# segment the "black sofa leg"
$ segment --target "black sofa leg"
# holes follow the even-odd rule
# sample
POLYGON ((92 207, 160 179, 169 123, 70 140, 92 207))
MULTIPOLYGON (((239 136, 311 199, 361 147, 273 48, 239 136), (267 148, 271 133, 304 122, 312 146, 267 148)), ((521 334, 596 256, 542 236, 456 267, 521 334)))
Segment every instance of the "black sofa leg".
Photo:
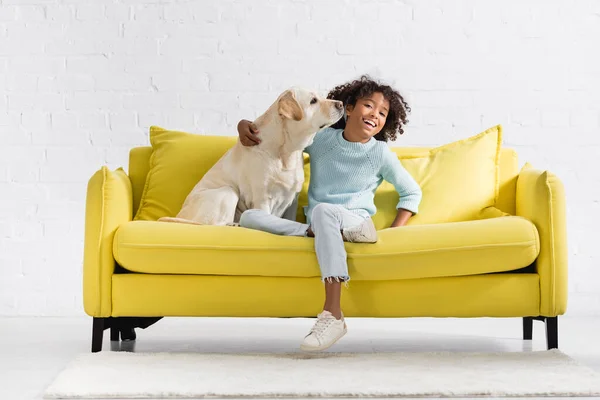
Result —
POLYGON ((523 317, 523 340, 532 340, 533 319, 532 317, 523 317))
POLYGON ((546 333, 547 349, 549 350, 558 348, 558 317, 548 317, 538 316, 534 317, 523 317, 523 340, 532 340, 533 320, 543 321, 545 323, 546 333))
POLYGON ((99 352, 102 350, 103 334, 105 327, 105 322, 108 318, 98 318, 94 317, 93 320, 92 344, 92 352, 99 352))
POLYGON ((120 330, 118 326, 115 325, 118 325, 113 322, 113 324, 110 329, 110 340, 113 341, 119 341, 119 336, 120 330))
POLYGON ((558 317, 545 317, 546 332, 547 348, 549 350, 558 348, 558 317))
POLYGON ((92 352, 97 352, 102 351, 103 331, 110 328, 110 337, 111 341, 119 341, 119 336, 122 341, 132 341, 136 340, 136 335, 135 328, 140 328, 144 329, 158 322, 163 317, 116 317, 98 318, 94 317, 93 320, 92 345, 92 352))

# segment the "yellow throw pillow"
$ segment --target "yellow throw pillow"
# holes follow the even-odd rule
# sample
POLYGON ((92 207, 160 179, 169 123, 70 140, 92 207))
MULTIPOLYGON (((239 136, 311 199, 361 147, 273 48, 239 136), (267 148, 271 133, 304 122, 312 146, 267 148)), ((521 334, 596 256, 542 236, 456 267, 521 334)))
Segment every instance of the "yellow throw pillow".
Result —
POLYGON ((150 166, 138 210, 134 220, 156 220, 164 216, 175 216, 180 210, 187 196, 202 177, 236 142, 237 137, 200 135, 167 130, 153 125, 150 129, 150 140, 153 150, 149 162, 150 166))
MULTIPOLYGON (((502 140, 502 127, 498 125, 475 136, 413 155, 398 155, 401 163, 420 185, 423 192, 423 196, 418 213, 409 220, 408 225, 427 224, 466 221, 489 217, 485 212, 485 208, 495 206, 499 190, 499 159, 502 140)), ((389 228, 397 213, 398 194, 392 185, 384 181, 377 190, 375 200, 377 212, 373 219, 377 229, 389 228)))

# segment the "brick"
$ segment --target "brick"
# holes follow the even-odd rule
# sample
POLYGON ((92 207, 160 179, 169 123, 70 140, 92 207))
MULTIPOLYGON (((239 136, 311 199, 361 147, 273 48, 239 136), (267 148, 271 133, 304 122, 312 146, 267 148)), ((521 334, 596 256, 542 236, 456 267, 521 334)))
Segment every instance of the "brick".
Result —
POLYGON ((518 125, 523 126, 539 126, 541 123, 541 114, 539 110, 535 109, 521 109, 519 110, 515 110, 510 112, 509 123, 518 125))
POLYGON ((94 46, 96 53, 105 55, 138 56, 158 55, 159 41, 156 39, 146 39, 142 38, 134 39, 121 39, 116 39, 98 42, 94 46))
POLYGON ((31 183, 20 183, 10 182, 8 183, 1 183, 0 186, 4 197, 10 199, 19 199, 20 202, 26 203, 32 201, 38 201, 46 199, 46 194, 42 185, 31 183))
POLYGON ((600 126, 600 113, 596 110, 576 110, 576 111, 570 111, 569 124, 572 127, 585 127, 594 128, 600 126))
POLYGON ((75 14, 75 10, 74 6, 70 5, 58 5, 54 5, 46 8, 46 18, 50 21, 62 21, 60 22, 68 21, 73 19, 75 14))
POLYGON ((34 94, 24 94, 12 93, 8 95, 8 107, 9 111, 28 110, 55 111, 65 110, 63 95, 59 94, 38 93, 34 94))
MULTIPOLYGON (((7 218, 12 218, 16 215, 18 215, 22 218, 34 218, 37 211, 37 204, 28 199, 28 201, 13 199, 5 199, 2 203, 2 207, 0 207, 0 218, 6 219, 7 218)), ((0 186, 4 185, 10 183, 0 183, 0 186)))
POLYGON ((113 73, 107 74, 101 73, 95 74, 95 85, 97 91, 148 91, 151 87, 151 78, 149 74, 141 73, 128 73, 122 72, 120 73, 113 73))
POLYGON ((130 73, 145 73, 149 74, 156 73, 164 73, 164 71, 169 71, 173 73, 179 73, 182 68, 182 62, 180 59, 176 58, 160 56, 148 56, 144 57, 130 57, 125 60, 125 72, 130 73))
POLYGON ((6 83, 6 87, 9 92, 36 92, 38 85, 38 79, 37 75, 31 74, 15 74, 13 75, 7 75, 5 78, 6 83))
POLYGON ((46 18, 46 14, 44 6, 34 5, 21 5, 16 8, 16 20, 22 20, 27 22, 36 21, 44 21, 46 18))
POLYGON ((137 114, 132 111, 123 111, 116 113, 108 113, 109 128, 112 130, 121 130, 137 128, 137 114))
POLYGON ((179 95, 181 108, 185 110, 200 110, 204 109, 221 110, 231 109, 236 107, 238 103, 237 99, 237 95, 235 92, 223 93, 208 93, 186 92, 179 95))
POLYGON ((56 76, 40 76, 38 79, 38 92, 58 92, 62 93, 66 92, 91 91, 94 89, 95 85, 94 77, 92 75, 79 73, 75 73, 71 74, 63 74, 56 76))
POLYGON ((122 4, 105 4, 105 18, 109 20, 116 21, 127 21, 131 20, 132 16, 132 11, 130 5, 122 4))
POLYGON ((49 55, 54 56, 70 56, 99 55, 100 52, 94 46, 90 46, 90 41, 81 39, 59 39, 44 43, 44 52, 49 55))
POLYGON ((68 130, 75 130, 78 125, 77 112, 52 112, 50 118, 51 116, 51 123, 52 129, 59 130, 65 129, 68 130))
MULTIPOLYGON (((122 147, 118 145, 113 145, 107 150, 106 161, 106 165, 112 170, 122 167, 126 170, 129 162, 129 156, 132 146, 133 145, 126 145, 122 147)), ((146 145, 146 139, 142 145, 146 145)))
POLYGON ((276 21, 279 19, 279 8, 275 5, 264 5, 256 6, 248 2, 231 2, 233 3, 224 4, 221 9, 221 21, 232 21, 237 22, 246 20, 247 21, 253 21, 257 23, 262 23, 276 21))
POLYGON ((132 10, 133 20, 137 21, 141 21, 152 22, 164 19, 163 6, 154 4, 144 4, 142 5, 133 5, 131 9, 132 10))
POLYGON ((123 94, 123 105, 124 109, 129 110, 145 109, 146 110, 161 110, 179 108, 179 101, 176 93, 163 93, 155 92, 157 93, 143 94, 123 94))
POLYGON ((8 182, 29 183, 40 182, 40 167, 36 165, 31 165, 14 165, 8 168, 8 182))
MULTIPOLYGON (((300 37, 322 37, 324 36, 341 37, 344 33, 336 28, 340 26, 335 27, 327 25, 323 26, 310 22, 294 24, 290 23, 289 20, 280 19, 272 21, 270 24, 259 24, 252 20, 243 20, 239 22, 237 27, 240 37, 250 37, 257 41, 261 41, 265 38, 282 37, 292 37, 296 36, 296 31, 300 37)), ((347 29, 345 33, 347 35, 347 29)))
POLYGON ((542 117, 542 127, 565 127, 569 126, 569 121, 570 117, 569 112, 563 111, 558 111, 552 110, 554 111, 542 111, 541 115, 542 117))
MULTIPOLYGON (((51 183, 44 182, 48 195, 48 197, 53 199, 58 202, 66 201, 69 202, 85 202, 86 190, 82 186, 82 182, 72 183, 59 182, 51 183)), ((78 220, 73 221, 63 221, 64 223, 80 225, 78 220)), ((43 219, 44 225, 46 225, 46 221, 43 219)))
POLYGON ((68 94, 66 96, 66 111, 76 110, 78 111, 89 110, 107 110, 117 108, 122 104, 122 95, 117 93, 103 92, 92 93, 83 92, 68 94))
POLYGON ((51 128, 51 122, 50 113, 46 112, 32 111, 26 111, 21 113, 21 124, 25 129, 30 130, 43 130, 51 128))
POLYGON ((81 37, 86 38, 92 38, 96 37, 106 39, 116 38, 120 36, 120 23, 113 21, 74 21, 66 25, 65 32, 65 37, 70 37, 77 38, 81 37))
POLYGON ((184 3, 182 4, 166 4, 164 7, 164 19, 168 21, 183 22, 210 22, 214 23, 219 22, 220 11, 216 5, 219 3, 210 4, 204 3, 184 3))
POLYGON ((42 74, 58 74, 64 72, 66 63, 63 57, 26 56, 16 56, 10 58, 8 65, 12 71, 18 71, 19 73, 42 74))
POLYGON ((218 41, 215 39, 197 39, 189 39, 185 41, 167 39, 163 41, 159 47, 159 54, 162 56, 166 56, 170 57, 174 56, 181 57, 188 57, 205 56, 213 54, 217 52, 218 41))
MULTIPOLYGON (((200 72, 208 74, 215 73, 220 73, 229 70, 237 70, 243 67, 239 58, 232 55, 220 55, 216 57, 202 57, 186 59, 183 59, 182 66, 182 72, 187 73, 195 74, 200 72)), ((274 66, 275 71, 271 70, 264 70, 260 67, 267 65, 271 65, 269 61, 271 61, 272 65, 279 66, 281 67, 283 63, 273 59, 255 56, 251 58, 247 58, 246 64, 249 71, 256 70, 267 72, 279 72, 281 70, 274 66), (254 61, 259 59, 261 60, 255 65, 254 61)), ((163 71, 155 71, 158 73, 163 73, 163 71)))
POLYGON ((2 6, 4 7, 0 7, 0 22, 7 21, 12 21, 16 20, 17 16, 17 7, 15 6, 2 6))
POLYGON ((268 75, 257 76, 255 73, 251 76, 238 74, 234 75, 226 74, 215 74, 210 76, 210 81, 209 85, 211 91, 222 92, 232 91, 233 92, 243 91, 258 92, 268 90, 268 75))
MULTIPOLYGON (((336 41, 328 38, 324 38, 317 42, 314 40, 297 37, 297 38, 278 39, 278 45, 277 54, 287 57, 288 56, 296 56, 299 54, 303 54, 308 49, 315 49, 318 53, 327 54, 337 54, 338 49, 337 46, 336 41)), ((254 55, 254 52, 250 51, 248 55, 254 55)), ((350 49, 350 46, 346 47, 350 49)))
MULTIPOLYGON (((40 181, 45 182, 86 182, 99 167, 104 164, 104 148, 99 148, 49 147, 47 151, 47 161, 41 171, 40 181), (72 167, 77 164, 77 168, 72 167)), ((38 205, 38 215, 42 218, 53 218, 63 215, 66 217, 73 216, 73 211, 67 209, 73 205, 62 203, 55 204, 49 203, 38 205), (61 213, 53 213, 49 210, 61 210, 61 213)))
POLYGON ((65 26, 62 24, 58 24, 55 22, 29 22, 26 24, 21 21, 16 21, 14 22, 6 23, 6 36, 11 39, 16 39, 20 40, 26 38, 32 39, 35 38, 43 42, 51 40, 62 39, 65 34, 65 26))
POLYGON ((82 112, 78 114, 78 126, 83 129, 104 129, 108 127, 108 121, 106 113, 100 112, 82 112))
MULTIPOLYGON (((31 241, 39 240, 43 238, 43 226, 41 222, 37 221, 20 221, 14 225, 14 233, 12 237, 16 239, 26 240, 31 241)), ((35 267, 31 273, 36 271, 35 267)))
POLYGON ((138 38, 165 38, 170 36, 170 33, 178 29, 177 25, 168 23, 160 22, 155 23, 139 21, 131 21, 123 23, 123 35, 125 39, 138 38))
POLYGON ((122 129, 117 130, 95 129, 91 132, 91 140, 94 146, 101 146, 109 148, 113 146, 123 146, 127 145, 132 147, 137 146, 146 145, 147 141, 147 136, 145 132, 138 128, 134 128, 126 130, 122 129))
MULTIPOLYGON (((9 177, 9 166, 7 165, 0 164, 0 182, 8 182, 9 180, 8 175, 9 177)), ((1 231, 1 227, 0 225, 0 229, 1 231)), ((1 221, 0 224, 1 226, 1 221)), ((0 237, 1 239, 1 234, 0 237)))
POLYGON ((310 1, 310 16, 311 20, 320 21, 338 21, 342 20, 351 21, 350 19, 353 7, 342 7, 338 1, 334 0, 327 0, 323 1, 310 1))
POLYGON ((70 145, 75 145, 85 147, 90 145, 89 134, 86 132, 78 128, 57 128, 53 127, 52 129, 43 131, 34 131, 29 134, 29 133, 25 131, 28 135, 26 143, 31 143, 35 145, 55 146, 70 145))
POLYGON ((104 6, 101 4, 82 4, 76 6, 76 11, 75 16, 77 20, 84 21, 98 21, 104 19, 104 6))
POLYGON ((125 61, 123 58, 115 57, 110 57, 103 55, 90 55, 92 56, 80 57, 76 56, 72 57, 67 57, 66 62, 66 70, 70 73, 97 73, 118 72, 122 72, 125 67, 125 61))
POLYGON ((152 85, 159 91, 190 91, 188 90, 197 91, 209 91, 209 79, 206 74, 198 73, 193 74, 162 75, 152 75, 152 85))
POLYGON ((481 125, 481 116, 474 113, 468 108, 453 108, 445 107, 441 109, 435 108, 422 109, 422 125, 429 125, 451 127, 472 127, 481 125))
POLYGON ((42 54, 44 49, 44 44, 36 39, 30 40, 28 39, 17 41, 13 39, 0 39, 0 56, 17 55, 19 56, 36 55, 42 54))
POLYGON ((245 37, 235 38, 236 37, 219 41, 219 52, 227 56, 254 56, 259 55, 265 57, 271 57, 278 54, 278 46, 279 40, 276 38, 266 38, 260 41, 245 37))
POLYGON ((0 111, 0 127, 11 128, 17 128, 20 126, 21 116, 20 112, 16 111, 12 111, 8 112, 4 111, 0 111))

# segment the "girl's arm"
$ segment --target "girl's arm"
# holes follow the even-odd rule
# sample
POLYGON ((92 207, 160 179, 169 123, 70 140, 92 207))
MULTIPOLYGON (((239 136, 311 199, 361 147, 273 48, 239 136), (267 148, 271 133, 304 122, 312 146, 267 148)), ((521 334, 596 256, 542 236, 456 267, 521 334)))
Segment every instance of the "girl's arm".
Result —
POLYGON ((384 149, 383 163, 381 170, 381 174, 384 179, 392 184, 396 189, 400 197, 397 206, 398 212, 396 217, 391 226, 394 227, 403 226, 407 223, 411 216, 418 212, 418 207, 422 198, 422 192, 420 187, 411 175, 407 172, 398 159, 396 154, 388 148, 384 149))
POLYGON ((391 226, 393 228, 397 227, 404 226, 413 215, 413 213, 412 212, 405 209, 399 208, 398 211, 397 215, 391 226))

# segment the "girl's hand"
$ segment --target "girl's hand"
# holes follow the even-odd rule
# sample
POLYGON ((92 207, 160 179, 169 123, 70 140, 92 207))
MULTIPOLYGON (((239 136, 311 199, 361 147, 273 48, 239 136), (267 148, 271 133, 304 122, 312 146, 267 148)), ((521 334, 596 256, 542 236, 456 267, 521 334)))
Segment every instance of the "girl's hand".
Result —
POLYGON ((262 141, 256 136, 259 132, 255 124, 250 121, 246 120, 241 120, 238 124, 237 128, 240 141, 243 145, 248 147, 257 145, 262 141))

